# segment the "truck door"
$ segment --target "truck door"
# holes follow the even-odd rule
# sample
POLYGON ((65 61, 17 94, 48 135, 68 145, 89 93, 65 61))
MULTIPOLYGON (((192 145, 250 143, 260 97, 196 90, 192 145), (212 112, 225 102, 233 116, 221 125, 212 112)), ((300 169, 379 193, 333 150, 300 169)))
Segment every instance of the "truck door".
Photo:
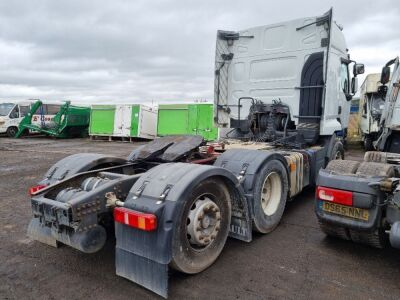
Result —
POLYGON ((351 79, 349 69, 350 60, 347 51, 346 43, 342 32, 338 25, 331 20, 330 23, 330 33, 327 48, 327 54, 325 72, 325 87, 324 94, 323 113, 321 121, 321 135, 330 135, 336 132, 336 133, 341 134, 343 129, 347 129, 349 120, 351 101, 351 79))
POLYGON ((128 105, 117 105, 116 107, 114 123, 114 136, 128 137, 130 136, 131 122, 131 117, 132 111, 130 106, 128 105))
POLYGON ((399 95, 400 83, 400 65, 399 56, 394 60, 394 64, 391 81, 389 81, 388 85, 388 89, 385 101, 385 107, 382 113, 382 118, 381 123, 383 123, 386 127, 397 130, 400 123, 400 99, 399 95))

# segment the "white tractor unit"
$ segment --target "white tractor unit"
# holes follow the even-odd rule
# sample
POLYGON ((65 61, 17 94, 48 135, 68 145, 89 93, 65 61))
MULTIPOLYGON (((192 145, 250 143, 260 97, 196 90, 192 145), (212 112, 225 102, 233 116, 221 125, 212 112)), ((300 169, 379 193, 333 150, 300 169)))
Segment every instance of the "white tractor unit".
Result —
POLYGON ((334 23, 331 10, 322 16, 311 17, 238 31, 217 31, 215 67, 215 122, 219 127, 232 128, 224 145, 207 144, 201 136, 168 136, 157 139, 136 149, 125 159, 86 153, 69 156, 52 166, 38 185, 31 188, 32 218, 28 230, 30 238, 55 246, 65 244, 86 253, 94 253, 102 248, 107 238, 106 226, 115 226, 115 248, 116 274, 143 286, 164 297, 168 295, 168 272, 170 268, 189 274, 196 274, 211 266, 221 253, 228 237, 250 242, 254 231, 266 234, 278 226, 287 203, 306 187, 315 185, 317 173, 331 160, 343 158, 344 152, 341 140, 345 138, 349 119, 350 101, 357 89, 356 76, 364 72, 364 66, 350 59, 341 26, 334 23))

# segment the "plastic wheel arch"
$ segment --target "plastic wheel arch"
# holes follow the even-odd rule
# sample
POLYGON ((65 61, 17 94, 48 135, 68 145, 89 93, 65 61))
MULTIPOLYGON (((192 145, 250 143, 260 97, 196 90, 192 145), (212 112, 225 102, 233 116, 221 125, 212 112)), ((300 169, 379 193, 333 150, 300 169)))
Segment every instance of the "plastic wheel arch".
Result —
POLYGON ((249 209, 242 189, 236 177, 228 170, 214 166, 183 163, 165 163, 157 166, 144 173, 132 187, 124 204, 125 208, 156 215, 158 227, 154 232, 146 232, 115 222, 116 248, 116 273, 151 290, 160 295, 166 297, 168 292, 168 267, 172 259, 172 242, 173 234, 182 215, 185 202, 191 196, 190 191, 197 185, 205 180, 216 177, 223 180, 229 190, 232 210, 235 210, 235 217, 233 213, 230 222, 231 230, 233 224, 242 228, 230 232, 229 236, 247 241, 251 241, 251 225, 249 209), (242 214, 240 219, 238 212, 242 214))
POLYGON ((124 159, 115 157, 111 157, 106 155, 94 153, 81 153, 68 156, 62 159, 56 163, 47 171, 43 180, 38 183, 48 185, 67 178, 78 173, 87 171, 95 169, 95 168, 106 164, 110 164, 121 165, 128 162, 124 159))
MULTIPOLYGON (((290 173, 287 161, 284 156, 276 152, 255 150, 239 149, 233 149, 226 152, 219 156, 214 165, 225 168, 231 172, 236 176, 240 178, 241 185, 247 198, 251 197, 255 182, 255 177, 264 165, 271 160, 277 160, 281 162, 285 168, 288 176, 289 192, 290 190, 290 173)), ((254 213, 254 209, 252 206, 252 201, 248 199, 249 206, 251 207, 252 217, 254 213)))

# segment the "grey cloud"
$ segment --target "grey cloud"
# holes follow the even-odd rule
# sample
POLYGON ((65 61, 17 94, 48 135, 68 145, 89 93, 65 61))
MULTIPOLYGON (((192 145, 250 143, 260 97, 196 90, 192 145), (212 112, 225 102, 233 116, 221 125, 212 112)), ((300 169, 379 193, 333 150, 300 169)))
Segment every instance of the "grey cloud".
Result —
POLYGON ((0 99, 42 98, 51 100, 60 99, 70 99, 82 102, 167 101, 189 101, 197 99, 212 99, 213 89, 213 65, 216 29, 235 30, 307 16, 320 15, 333 6, 336 20, 343 25, 352 57, 364 59, 368 69, 377 69, 390 58, 381 55, 392 55, 400 48, 399 36, 396 31, 399 27, 399 5, 397 0, 373 1, 262 1, 210 1, 147 1, 143 0, 127 1, 107 1, 103 0, 81 1, 76 0, 64 1, 31 1, 16 0, 0 2, 0 99))

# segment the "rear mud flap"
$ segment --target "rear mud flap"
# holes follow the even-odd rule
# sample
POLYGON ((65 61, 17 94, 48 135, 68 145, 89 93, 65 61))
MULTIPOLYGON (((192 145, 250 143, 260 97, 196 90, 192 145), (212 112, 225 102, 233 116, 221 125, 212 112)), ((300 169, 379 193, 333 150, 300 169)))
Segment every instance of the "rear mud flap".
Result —
POLYGON ((116 250, 116 274, 132 281, 144 287, 165 298, 168 298, 168 264, 162 264, 117 247, 116 250))
POLYGON ((51 232, 51 228, 46 226, 41 225, 38 218, 32 218, 32 219, 29 224, 27 232, 28 237, 32 239, 40 242, 54 247, 58 247, 58 244, 56 239, 52 236, 51 232))

